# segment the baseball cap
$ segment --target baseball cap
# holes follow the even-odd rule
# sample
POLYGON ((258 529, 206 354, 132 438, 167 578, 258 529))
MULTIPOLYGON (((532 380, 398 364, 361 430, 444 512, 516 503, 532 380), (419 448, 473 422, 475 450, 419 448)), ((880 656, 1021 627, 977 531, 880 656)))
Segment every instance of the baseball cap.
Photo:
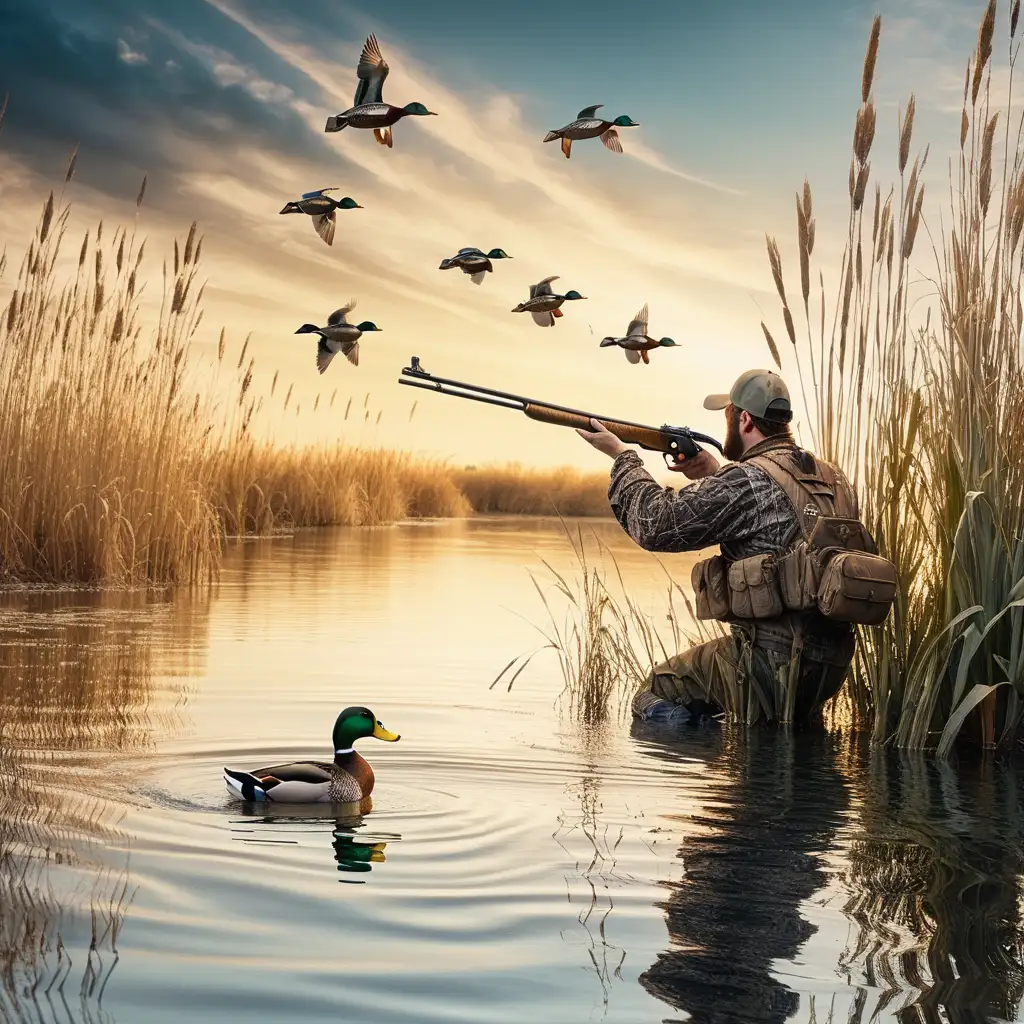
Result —
POLYGON ((710 410, 722 410, 730 404, 756 417, 787 422, 792 418, 792 410, 788 388, 782 379, 772 371, 764 369, 750 369, 739 376, 728 394, 712 394, 707 396, 703 403, 704 408, 710 410))

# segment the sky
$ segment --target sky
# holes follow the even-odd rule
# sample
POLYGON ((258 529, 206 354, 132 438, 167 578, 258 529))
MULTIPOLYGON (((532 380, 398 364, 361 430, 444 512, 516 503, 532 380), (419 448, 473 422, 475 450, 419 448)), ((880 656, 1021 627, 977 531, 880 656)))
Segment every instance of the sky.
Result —
MULTIPOLYGON (((850 144, 868 32, 874 14, 882 14, 882 38, 874 86, 879 122, 874 164, 883 181, 893 180, 898 116, 912 90, 917 96, 915 143, 931 142, 930 173, 939 187, 957 139, 963 72, 985 4, 977 0, 799 0, 667 1, 602 6, 575 0, 560 3, 381 0, 372 5, 313 0, 297 5, 278 0, 0 0, 0 93, 11 96, 0 146, 0 241, 15 268, 49 189, 60 186, 70 151, 79 144, 69 250, 94 222, 131 223, 141 178, 149 179, 138 227, 145 236, 155 302, 161 261, 197 219, 203 242, 204 321, 195 342, 198 356, 214 352, 222 325, 235 352, 249 333, 256 393, 266 394, 277 371, 278 395, 261 413, 257 430, 282 443, 332 440, 407 449, 462 465, 501 461, 600 469, 605 460, 569 430, 533 423, 520 414, 402 388, 395 382, 412 354, 435 374, 640 422, 682 424, 722 437, 722 414, 702 410, 703 395, 724 390, 746 368, 772 365, 758 322, 764 317, 777 340, 785 334, 765 251, 765 233, 777 235, 790 281, 797 282, 794 194, 808 176, 814 192, 817 244, 828 286, 844 241, 850 144), (418 99, 440 116, 404 119, 394 127, 394 149, 379 146, 369 131, 323 132, 326 117, 352 106, 359 51, 372 31, 390 67, 383 98, 399 106, 418 99), (373 320, 383 331, 363 338, 358 369, 338 357, 321 377, 315 367, 315 338, 293 334, 303 322, 321 323, 350 297, 358 300, 352 321, 373 320), (597 140, 575 143, 570 161, 542 137, 595 102, 610 119, 625 112, 641 125, 621 131, 624 154, 609 153, 597 140), (305 217, 278 215, 285 202, 330 185, 365 208, 340 212, 334 245, 324 246, 305 217), (650 366, 628 364, 621 350, 597 347, 604 334, 620 335, 646 302, 652 335, 674 337, 679 347, 654 351, 650 366), (528 297, 530 284, 556 273, 555 288, 584 294, 551 329, 511 309, 528 297), (509 252, 481 286, 437 264, 465 245, 509 252), (371 414, 341 415, 348 398, 371 414), (289 384, 295 393, 286 414, 279 399, 289 384)), ((797 399, 796 368, 784 347, 783 373, 797 399)), ((1007 12, 1001 6, 996 46, 1005 48, 1007 12)))

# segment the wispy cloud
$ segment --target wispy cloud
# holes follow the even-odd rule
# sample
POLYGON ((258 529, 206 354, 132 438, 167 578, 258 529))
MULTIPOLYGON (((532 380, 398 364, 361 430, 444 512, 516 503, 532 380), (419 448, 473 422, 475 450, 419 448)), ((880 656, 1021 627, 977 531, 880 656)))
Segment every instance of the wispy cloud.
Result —
POLYGON ((132 49, 130 45, 124 40, 119 38, 117 41, 118 53, 119 59, 126 64, 131 65, 145 64, 148 63, 148 57, 143 53, 132 49))
POLYGON ((671 166, 662 155, 631 136, 628 142, 623 145, 624 153, 649 166, 664 173, 703 187, 727 194, 736 195, 744 195, 743 191, 695 175, 671 166))

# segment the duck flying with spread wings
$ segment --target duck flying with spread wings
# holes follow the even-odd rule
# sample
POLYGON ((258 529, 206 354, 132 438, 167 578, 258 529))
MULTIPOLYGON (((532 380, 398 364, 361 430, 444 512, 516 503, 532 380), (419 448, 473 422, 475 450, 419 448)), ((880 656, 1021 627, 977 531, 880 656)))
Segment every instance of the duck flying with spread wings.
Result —
POLYGON ((555 319, 563 316, 561 307, 565 301, 587 299, 574 289, 562 294, 553 293, 549 283, 560 278, 556 275, 545 278, 536 284, 530 286, 530 299, 513 307, 512 312, 529 312, 537 325, 545 327, 554 325, 555 319))
POLYGON ((495 248, 486 253, 480 249, 472 247, 466 247, 458 251, 455 256, 443 259, 439 266, 439 270, 449 270, 457 267, 470 277, 474 284, 481 284, 487 272, 493 272, 492 260, 512 258, 500 248, 495 248))
POLYGON ((357 304, 354 299, 329 315, 326 326, 321 327, 311 324, 304 324, 294 333, 299 334, 318 334, 318 341, 316 362, 319 373, 323 374, 336 354, 341 351, 354 366, 359 366, 359 340, 364 333, 382 330, 369 320, 356 325, 349 324, 347 316, 357 304))
POLYGON ((559 129, 549 131, 543 140, 545 143, 561 138, 561 148, 565 158, 569 159, 573 141, 599 137, 606 148, 613 152, 622 153, 622 148, 617 128, 636 126, 640 125, 625 114, 610 121, 596 116, 596 112, 604 104, 596 104, 582 109, 575 120, 559 129))
POLYGON ((604 337, 600 343, 600 347, 616 346, 622 348, 628 361, 633 364, 643 363, 649 364, 649 351, 659 347, 676 347, 677 343, 669 337, 654 339, 648 335, 648 307, 646 303, 630 323, 624 337, 604 337))
POLYGON ((363 129, 373 129, 375 137, 380 144, 393 148, 392 127, 401 117, 436 115, 420 102, 411 102, 402 107, 396 107, 384 101, 382 95, 383 84, 389 73, 389 66, 383 57, 375 36, 371 34, 366 40, 356 70, 358 82, 352 107, 327 119, 325 132, 336 132, 348 127, 363 129))
POLYGON ((332 245, 335 233, 336 213, 338 209, 344 210, 362 208, 355 200, 347 196, 338 200, 325 194, 338 191, 338 188, 325 188, 303 194, 300 200, 288 202, 279 213, 284 214, 297 213, 309 215, 312 220, 313 227, 326 244, 332 245))

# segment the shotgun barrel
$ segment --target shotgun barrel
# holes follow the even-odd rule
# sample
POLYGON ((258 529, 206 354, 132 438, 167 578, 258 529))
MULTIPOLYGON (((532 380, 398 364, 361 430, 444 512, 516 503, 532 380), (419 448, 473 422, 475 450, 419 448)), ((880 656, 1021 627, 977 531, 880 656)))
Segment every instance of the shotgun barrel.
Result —
POLYGON ((693 431, 688 428, 665 425, 657 427, 590 413, 581 410, 540 401, 511 393, 435 376, 422 368, 418 357, 412 356, 409 366, 402 369, 399 384, 431 390, 443 394, 521 411, 531 419, 556 425, 586 429, 592 429, 591 419, 597 419, 612 433, 625 443, 636 444, 648 450, 662 452, 667 462, 678 456, 689 458, 701 451, 699 443, 711 445, 722 452, 722 444, 710 436, 693 431))

